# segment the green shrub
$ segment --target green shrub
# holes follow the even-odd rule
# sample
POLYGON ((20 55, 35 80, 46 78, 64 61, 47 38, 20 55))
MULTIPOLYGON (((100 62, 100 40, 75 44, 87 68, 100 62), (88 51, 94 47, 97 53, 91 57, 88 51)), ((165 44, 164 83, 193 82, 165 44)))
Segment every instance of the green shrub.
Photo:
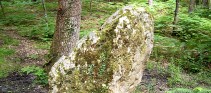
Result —
POLYGON ((159 19, 155 20, 155 32, 161 33, 164 34, 169 34, 172 26, 171 24, 172 22, 172 18, 173 20, 172 16, 165 16, 161 17, 159 19))
POLYGON ((168 79, 168 85, 172 87, 172 86, 180 84, 182 82, 181 71, 180 67, 174 65, 174 63, 172 62, 176 61, 172 58, 172 61, 168 67, 168 69, 167 70, 170 75, 170 77, 168 79))
POLYGON ((13 71, 16 67, 17 66, 13 63, 9 61, 8 62, 6 58, 9 56, 10 56, 15 53, 15 51, 11 49, 4 48, 0 48, 0 79, 2 77, 6 77, 7 76, 9 72, 13 71))
MULTIPOLYGON (((187 13, 187 8, 185 7, 181 7, 181 10, 179 14, 179 23, 174 26, 178 27, 178 28, 176 32, 176 39, 178 39, 184 43, 182 43, 182 47, 177 46, 170 48, 172 47, 165 47, 162 43, 157 46, 155 45, 153 52, 153 57, 156 56, 156 60, 160 56, 164 56, 167 58, 169 58, 165 56, 173 56, 182 60, 178 63, 175 63, 180 66, 189 72, 195 72, 193 73, 199 72, 208 68, 204 68, 211 64, 211 55, 210 51, 211 43, 210 36, 211 38, 211 24, 210 20, 205 19, 210 17, 210 10, 203 9, 199 9, 195 11, 196 12, 190 15, 183 13, 181 12, 185 12, 187 13), (176 51, 171 51, 172 49, 176 51)), ((175 2, 174 0, 170 0, 167 2, 165 2, 165 5, 161 5, 159 1, 159 6, 153 6, 156 7, 156 8, 153 14, 155 14, 155 33, 156 32, 163 34, 168 37, 170 32, 171 34, 172 27, 175 25, 171 25, 173 20, 173 15, 169 11, 173 11, 174 5, 168 5, 173 3, 171 1, 175 2), (158 12, 160 8, 161 9, 165 10, 163 11, 168 11, 169 13, 162 12, 158 12), (166 16, 162 16, 163 13, 166 16)), ((166 41, 162 41, 168 43, 169 43, 168 40, 166 41)), ((155 4, 158 3, 157 1, 155 4)))
POLYGON ((198 8, 200 9, 196 9, 193 14, 195 15, 199 15, 198 16, 206 18, 211 19, 211 10, 210 9, 206 9, 198 8))
POLYGON ((200 87, 197 87, 193 89, 194 90, 183 88, 178 88, 172 89, 166 92, 167 93, 211 93, 211 90, 200 87))
POLYGON ((151 56, 151 58, 155 58, 158 61, 164 59, 161 57, 165 57, 163 58, 169 60, 170 63, 171 57, 179 58, 180 56, 181 55, 177 55, 181 53, 181 48, 185 45, 178 40, 173 38, 165 37, 167 36, 162 36, 158 34, 155 34, 154 39, 154 46, 151 56))
POLYGON ((23 13, 19 13, 21 14, 12 14, 8 16, 5 18, 1 19, 0 25, 1 24, 8 26, 12 26, 27 25, 31 25, 35 24, 36 21, 34 20, 36 16, 33 14, 23 13))
POLYGON ((30 33, 29 37, 33 38, 37 39, 35 38, 40 39, 44 41, 50 40, 53 36, 54 32, 54 27, 55 29, 54 24, 46 24, 44 23, 42 24, 35 27, 34 26, 30 33))
MULTIPOLYGON (((57 5, 58 2, 53 2, 55 1, 51 2, 53 1, 49 2, 46 1, 45 4, 46 8, 48 12, 48 13, 52 13, 48 11, 53 11, 57 12, 57 7, 58 3, 57 5)), ((38 10, 42 12, 43 12, 43 7, 41 1, 37 7, 38 10)), ((52 15, 55 16, 57 15, 52 15)))
POLYGON ((38 67, 34 66, 28 66, 21 69, 22 74, 23 73, 30 74, 32 74, 36 76, 35 83, 46 85, 48 84, 48 76, 46 72, 45 72, 43 68, 38 67))
MULTIPOLYGON (((54 33, 55 23, 51 22, 45 23, 44 19, 40 21, 40 24, 33 26, 35 25, 25 26, 19 26, 19 33, 23 36, 30 37, 28 38, 35 39, 44 41, 48 41, 52 39, 54 33)), ((54 20, 50 20, 48 21, 52 21, 54 20)))
POLYGON ((204 37, 196 39, 195 39, 191 41, 186 42, 185 48, 184 51, 181 52, 181 57, 183 60, 184 61, 178 64, 184 69, 189 72, 196 73, 201 72, 199 71, 209 70, 209 66, 211 65, 211 37, 210 37, 206 36, 208 37, 204 37))
POLYGON ((206 85, 209 85, 211 89, 211 78, 210 80, 211 75, 211 71, 209 70, 207 71, 203 71, 196 74, 193 75, 195 76, 193 76, 197 82, 201 84, 202 83, 206 85))
POLYGON ((179 65, 187 71, 189 72, 196 73, 197 73, 206 69, 210 67, 207 66, 211 65, 211 48, 210 50, 211 44, 211 21, 193 14, 191 15, 181 14, 180 16, 180 20, 178 24, 178 30, 174 33, 177 39, 178 39, 183 42, 184 42, 185 46, 184 47, 182 52, 181 50, 181 58, 184 60, 179 65))
POLYGON ((203 37, 203 36, 208 34, 209 36, 211 33, 211 25, 210 21, 195 15, 191 15, 191 16, 185 14, 181 14, 180 17, 180 21, 178 23, 178 29, 175 33, 175 34, 178 38, 179 39, 182 41, 186 41, 198 38, 199 37, 203 37))
POLYGON ((167 93, 193 93, 193 91, 189 89, 183 88, 175 88, 177 89, 173 89, 166 92, 167 93))

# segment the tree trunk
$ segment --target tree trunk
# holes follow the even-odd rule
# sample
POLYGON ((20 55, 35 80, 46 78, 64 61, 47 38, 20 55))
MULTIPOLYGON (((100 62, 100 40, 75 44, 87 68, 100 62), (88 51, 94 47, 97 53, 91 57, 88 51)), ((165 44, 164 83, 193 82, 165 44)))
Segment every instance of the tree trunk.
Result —
POLYGON ((196 0, 195 4, 196 2, 196 5, 200 5, 200 0, 196 0))
POLYGON ((44 15, 47 27, 48 27, 48 26, 47 13, 47 12, 45 4, 45 0, 42 0, 42 4, 44 12, 44 15))
POLYGON ((209 0, 209 9, 211 9, 211 0, 209 0))
POLYGON ((90 0, 90 15, 92 11, 92 0, 90 0))
POLYGON ((178 17, 179 7, 179 0, 176 0, 176 6, 174 15, 174 19, 173 23, 174 27, 173 28, 172 35, 175 36, 176 35, 176 31, 174 30, 176 30, 176 26, 174 25, 176 25, 178 21, 178 17))
POLYGON ((148 0, 148 2, 149 6, 153 6, 153 0, 148 0))
POLYGON ((3 16, 5 17, 4 6, 3 8, 2 1, 0 0, 0 8, 1 6, 3 16))
POLYGON ((195 8, 195 0, 190 0, 189 4, 189 8, 188 13, 194 12, 193 11, 195 8))
POLYGON ((79 39, 80 24, 81 16, 81 1, 79 0, 59 0, 58 2, 59 6, 58 13, 57 11, 56 27, 56 31, 55 31, 52 43, 50 52, 52 57, 50 62, 46 64, 47 66, 47 70, 49 69, 49 65, 51 67, 57 60, 57 58, 62 56, 63 55, 67 56, 74 48, 76 45, 76 43, 79 39))
POLYGON ((42 0, 42 4, 44 12, 44 15, 47 19, 47 12, 45 4, 45 0, 42 0))
POLYGON ((208 7, 208 0, 202 0, 203 7, 208 7))

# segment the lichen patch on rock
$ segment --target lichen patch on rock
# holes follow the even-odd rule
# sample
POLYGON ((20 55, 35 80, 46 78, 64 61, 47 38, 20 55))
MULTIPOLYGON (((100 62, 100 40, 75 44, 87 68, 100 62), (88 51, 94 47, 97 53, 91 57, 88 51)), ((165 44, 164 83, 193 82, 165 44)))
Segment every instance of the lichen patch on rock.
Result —
POLYGON ((92 33, 78 41, 77 46, 68 56, 62 56, 53 66, 49 74, 49 82, 51 89, 51 93, 61 93, 65 92, 76 93, 128 93, 133 91, 136 86, 140 83, 143 74, 144 66, 151 52, 153 45, 153 20, 150 14, 146 12, 144 8, 136 8, 128 6, 119 10, 110 17, 104 24, 99 31, 92 33))

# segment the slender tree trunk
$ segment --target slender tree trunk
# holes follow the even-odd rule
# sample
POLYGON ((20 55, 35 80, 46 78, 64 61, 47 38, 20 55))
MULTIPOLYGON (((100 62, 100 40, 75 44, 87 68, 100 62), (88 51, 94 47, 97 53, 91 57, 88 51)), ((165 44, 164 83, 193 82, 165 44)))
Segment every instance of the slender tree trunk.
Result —
POLYGON ((203 0, 196 0, 196 5, 202 6, 203 2, 203 0))
POLYGON ((174 18, 173 25, 174 25, 172 33, 173 36, 176 35, 176 26, 174 26, 178 23, 178 19, 179 7, 180 0, 176 0, 176 7, 174 13, 174 18))
POLYGON ((209 0, 209 9, 211 9, 211 0, 209 0))
POLYGON ((2 0, 0 0, 0 8, 1 6, 3 16, 5 17, 5 15, 4 8, 2 4, 2 0))
POLYGON ((42 0, 42 4, 44 12, 44 15, 47 27, 48 27, 47 12, 47 10, 45 4, 45 0, 42 0))
POLYGON ((92 11, 92 0, 90 0, 90 15, 92 11))
POLYGON ((208 7, 208 0, 202 0, 203 7, 208 7))
POLYGON ((196 5, 199 5, 200 3, 200 1, 198 0, 194 0, 196 1, 196 5))
POLYGON ((47 19, 47 10, 45 4, 45 0, 42 0, 42 4, 44 12, 44 15, 47 19))
POLYGON ((49 70, 49 66, 51 67, 58 59, 60 57, 64 55, 64 56, 68 56, 69 53, 73 50, 76 45, 76 43, 79 39, 80 24, 81 16, 81 1, 79 0, 59 0, 58 2, 59 6, 58 13, 57 11, 56 27, 56 31, 55 31, 51 47, 51 57, 52 57, 49 63, 45 64, 47 65, 47 70, 49 70))
POLYGON ((195 3, 196 5, 195 0, 190 0, 189 2, 189 6, 188 13, 194 12, 193 11, 195 8, 195 3))
POLYGON ((149 6, 153 6, 153 0, 148 0, 148 2, 149 6))

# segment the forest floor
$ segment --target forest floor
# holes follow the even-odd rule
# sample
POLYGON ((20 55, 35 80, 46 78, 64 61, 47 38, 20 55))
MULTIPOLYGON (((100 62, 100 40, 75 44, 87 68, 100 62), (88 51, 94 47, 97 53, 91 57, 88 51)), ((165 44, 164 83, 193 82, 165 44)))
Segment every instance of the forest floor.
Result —
POLYGON ((48 93, 48 92, 47 88, 43 87, 44 86, 38 85, 33 83, 35 78, 35 76, 31 74, 21 74, 17 72, 12 72, 14 73, 10 73, 9 76, 5 77, 6 78, 1 78, 0 81, 1 82, 0 85, 0 93, 11 93, 9 92, 14 93, 48 93))
POLYGON ((16 53, 16 57, 20 58, 21 60, 21 65, 35 65, 42 66, 46 61, 44 57, 48 52, 48 50, 44 49, 39 49, 34 46, 37 43, 33 40, 28 39, 30 38, 20 36, 17 32, 18 31, 16 31, 12 29, 8 29, 3 32, 4 33, 8 36, 14 39, 19 41, 19 45, 17 46, 10 46, 10 48, 15 49, 16 53), (38 56, 33 58, 33 56, 36 56, 36 55, 38 56))
MULTIPOLYGON (((23 37, 18 34, 14 29, 7 29, 4 31, 2 31, 5 35, 14 39, 18 41, 19 43, 17 46, 13 45, 9 46, 9 48, 15 49, 16 52, 14 56, 11 56, 7 58, 11 60, 18 58, 22 61, 18 64, 23 67, 31 65, 42 66, 46 61, 44 57, 48 52, 48 50, 43 49, 39 49, 34 46, 36 42, 33 40, 28 39, 27 37, 23 37), (36 57, 32 57, 32 55, 39 55, 36 57)), ((35 84, 34 81, 36 77, 32 74, 27 74, 16 72, 11 72, 8 76, 0 79, 0 93, 6 93, 10 92, 19 93, 46 93, 48 92, 47 88, 41 85, 35 84)))
MULTIPOLYGON (((31 65, 42 66, 46 61, 44 57, 47 53, 48 55, 48 50, 44 49, 39 49, 34 46, 36 43, 36 41, 32 40, 28 39, 30 38, 20 36, 14 29, 7 29, 2 32, 7 36, 10 37, 16 40, 18 40, 19 44, 15 46, 13 45, 9 46, 9 48, 15 49, 16 52, 14 56, 11 56, 7 58, 12 60, 17 57, 18 58, 20 58, 21 62, 19 65, 24 67, 27 66, 31 65), (38 57, 34 58, 30 57, 32 55, 39 55, 38 57)), ((0 93, 14 92, 17 93, 47 93, 48 91, 47 87, 40 85, 34 83, 35 77, 37 77, 32 74, 25 74, 17 72, 10 72, 10 74, 6 77, 0 79, 0 93)), ((156 73, 156 70, 151 71, 147 70, 145 70, 142 82, 141 82, 136 91, 141 91, 139 90, 145 91, 144 93, 148 91, 156 91, 156 93, 164 93, 166 89, 167 90, 168 90, 167 83, 167 77, 160 76, 160 75, 156 73)))

